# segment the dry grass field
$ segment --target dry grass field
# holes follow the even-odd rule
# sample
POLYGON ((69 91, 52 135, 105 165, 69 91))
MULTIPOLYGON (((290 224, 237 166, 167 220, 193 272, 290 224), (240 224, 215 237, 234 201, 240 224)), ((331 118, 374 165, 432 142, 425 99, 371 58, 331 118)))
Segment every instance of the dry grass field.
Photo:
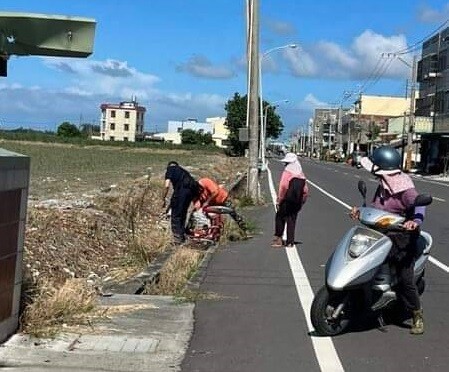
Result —
MULTIPOLYGON (((240 173, 245 171, 245 160, 240 158, 230 158, 216 151, 133 148, 113 146, 88 146, 26 142, 0 141, 1 148, 31 156, 31 180, 27 227, 25 243, 23 304, 25 309, 22 319, 22 327, 25 332, 36 334, 51 334, 63 324, 82 322, 83 317, 88 317, 95 301, 91 291, 101 291, 101 285, 110 280, 121 280, 137 273, 150 263, 170 246, 171 236, 168 221, 164 219, 161 198, 164 171, 169 160, 176 160, 196 177, 209 176, 228 186, 234 182, 240 173), (78 301, 85 302, 82 306, 74 306, 78 301)), ((203 254, 188 248, 179 251, 163 270, 161 276, 166 278, 166 283, 162 283, 162 292, 175 294, 192 273, 203 254)))

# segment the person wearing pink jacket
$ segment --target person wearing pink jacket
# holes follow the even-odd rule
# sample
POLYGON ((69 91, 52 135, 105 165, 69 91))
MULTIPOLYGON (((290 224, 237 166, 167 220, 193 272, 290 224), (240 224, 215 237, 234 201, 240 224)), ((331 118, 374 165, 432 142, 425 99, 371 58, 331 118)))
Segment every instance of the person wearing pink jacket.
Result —
POLYGON ((294 246, 295 240, 295 232, 297 216, 308 196, 309 191, 301 165, 295 153, 287 153, 281 161, 285 164, 285 168, 281 176, 280 180, 276 205, 275 228, 275 232, 272 244, 272 247, 283 247, 282 237, 285 225, 287 226, 287 234, 286 245, 290 247, 294 246))

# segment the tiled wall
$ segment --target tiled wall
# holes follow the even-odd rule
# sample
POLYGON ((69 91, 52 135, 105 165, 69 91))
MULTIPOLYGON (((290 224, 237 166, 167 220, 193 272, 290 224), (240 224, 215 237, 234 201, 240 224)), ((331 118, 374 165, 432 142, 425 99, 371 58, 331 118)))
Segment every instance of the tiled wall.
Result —
POLYGON ((18 322, 22 277, 22 263, 26 216, 26 212, 29 178, 29 158, 0 149, 0 342, 4 340, 16 330, 18 322))

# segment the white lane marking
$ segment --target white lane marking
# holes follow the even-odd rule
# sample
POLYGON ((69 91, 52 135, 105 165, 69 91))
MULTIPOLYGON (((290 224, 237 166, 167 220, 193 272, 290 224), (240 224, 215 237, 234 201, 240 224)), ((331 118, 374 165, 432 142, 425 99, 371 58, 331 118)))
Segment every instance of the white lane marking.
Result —
POLYGON ((429 261, 431 262, 438 267, 443 270, 449 273, 449 267, 446 265, 435 259, 434 257, 430 256, 429 257, 429 261))
POLYGON ((421 181, 427 183, 435 184, 437 185, 449 187, 449 183, 443 181, 429 180, 422 177, 420 177, 412 175, 413 178, 419 181, 421 181))
POLYGON ((362 177, 358 175, 355 175, 353 176, 360 179, 362 177))
MULTIPOLYGON (((324 194, 330 198, 343 206, 348 209, 352 209, 353 208, 328 192, 323 189, 311 181, 309 179, 308 182, 309 183, 324 194)), ((449 273, 449 269, 447 265, 444 264, 435 258, 431 256, 429 256, 429 261, 431 262, 438 267, 449 273)))
POLYGON ((348 209, 352 209, 353 208, 349 205, 343 202, 339 199, 334 196, 322 188, 317 185, 309 179, 307 181, 313 186, 321 192, 338 203, 339 203, 348 209))
POLYGON ((432 198, 435 200, 442 202, 446 202, 446 200, 444 199, 433 196, 432 198))
MULTIPOLYGON (((296 246, 291 248, 285 248, 299 299, 301 305, 306 319, 308 330, 313 332, 313 327, 310 318, 310 310, 314 295, 304 268, 301 261, 296 246)), ((312 342, 316 357, 321 370, 324 372, 330 371, 335 372, 343 372, 344 370, 332 340, 330 337, 311 337, 312 342)), ((267 166, 269 186, 274 206, 276 203, 276 193, 272 177, 271 171, 267 166)))

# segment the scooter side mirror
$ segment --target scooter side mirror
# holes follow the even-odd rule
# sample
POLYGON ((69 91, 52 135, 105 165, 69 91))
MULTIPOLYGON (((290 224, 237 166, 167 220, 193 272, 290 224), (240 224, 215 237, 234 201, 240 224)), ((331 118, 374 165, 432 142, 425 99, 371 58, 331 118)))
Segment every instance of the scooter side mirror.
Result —
POLYGON ((431 204, 433 200, 432 196, 428 194, 419 194, 416 198, 414 204, 415 207, 427 206, 431 204))
POLYGON ((366 198, 367 190, 366 184, 365 181, 361 180, 359 180, 358 185, 358 189, 361 194, 364 197, 362 198, 366 198))

